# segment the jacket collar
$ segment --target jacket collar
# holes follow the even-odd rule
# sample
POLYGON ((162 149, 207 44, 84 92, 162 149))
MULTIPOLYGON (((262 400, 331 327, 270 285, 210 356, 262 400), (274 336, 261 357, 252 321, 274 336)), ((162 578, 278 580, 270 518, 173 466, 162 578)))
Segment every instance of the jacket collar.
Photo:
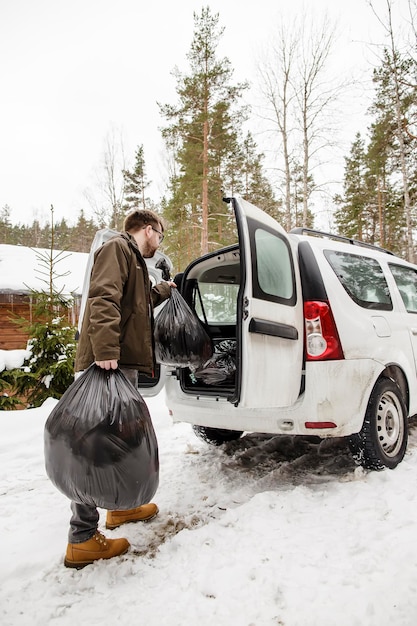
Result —
POLYGON ((126 231, 122 231, 120 234, 121 237, 126 240, 129 245, 132 249, 136 256, 139 261, 146 267, 146 263, 139 249, 136 241, 132 235, 126 231))

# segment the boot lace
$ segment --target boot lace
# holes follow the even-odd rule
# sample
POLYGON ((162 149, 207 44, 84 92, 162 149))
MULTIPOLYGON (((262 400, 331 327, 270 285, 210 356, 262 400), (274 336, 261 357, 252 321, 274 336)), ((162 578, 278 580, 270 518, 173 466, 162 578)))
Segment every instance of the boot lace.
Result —
POLYGON ((105 536, 101 533, 98 531, 97 530, 94 536, 95 540, 104 545, 105 546, 107 545, 107 541, 105 536))

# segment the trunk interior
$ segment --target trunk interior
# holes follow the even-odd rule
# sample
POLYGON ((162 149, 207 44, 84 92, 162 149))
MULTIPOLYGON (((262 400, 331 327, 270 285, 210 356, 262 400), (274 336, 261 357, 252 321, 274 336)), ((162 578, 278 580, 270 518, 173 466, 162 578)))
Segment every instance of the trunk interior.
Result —
POLYGON ((240 286, 240 258, 238 246, 234 246, 204 257, 190 266, 182 278, 181 292, 187 302, 195 312, 213 343, 213 357, 202 366, 197 369, 184 368, 180 369, 180 381, 182 389, 186 393, 222 396, 228 397, 234 394, 236 384, 237 310, 238 294, 240 286))

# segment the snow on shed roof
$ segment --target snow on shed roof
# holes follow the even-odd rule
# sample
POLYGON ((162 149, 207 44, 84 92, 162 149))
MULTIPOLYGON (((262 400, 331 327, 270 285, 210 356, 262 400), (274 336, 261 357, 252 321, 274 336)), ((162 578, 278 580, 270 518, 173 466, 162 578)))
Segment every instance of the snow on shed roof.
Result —
MULTIPOLYGON (((48 285, 44 282, 48 277, 43 273, 49 271, 45 263, 40 263, 38 257, 51 254, 49 249, 32 248, 14 245, 0 244, 0 293, 27 293, 32 289, 40 291, 48 289, 48 285)), ((87 253, 53 250, 53 256, 56 260, 54 270, 58 276, 54 280, 55 288, 65 294, 81 294, 88 257, 87 253)))

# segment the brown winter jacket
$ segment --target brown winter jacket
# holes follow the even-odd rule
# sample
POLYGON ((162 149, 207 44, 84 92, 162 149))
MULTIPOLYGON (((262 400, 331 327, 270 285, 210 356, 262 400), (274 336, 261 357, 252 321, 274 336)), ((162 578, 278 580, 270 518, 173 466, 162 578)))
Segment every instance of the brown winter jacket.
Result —
POLYGON ((110 239, 96 251, 90 280, 89 295, 84 315, 76 354, 75 371, 82 371, 95 361, 118 360, 120 366, 135 369, 151 375, 154 370, 153 325, 153 308, 171 296, 171 287, 166 283, 160 283, 152 288, 150 282, 146 264, 133 237, 129 233, 123 232, 110 239))

